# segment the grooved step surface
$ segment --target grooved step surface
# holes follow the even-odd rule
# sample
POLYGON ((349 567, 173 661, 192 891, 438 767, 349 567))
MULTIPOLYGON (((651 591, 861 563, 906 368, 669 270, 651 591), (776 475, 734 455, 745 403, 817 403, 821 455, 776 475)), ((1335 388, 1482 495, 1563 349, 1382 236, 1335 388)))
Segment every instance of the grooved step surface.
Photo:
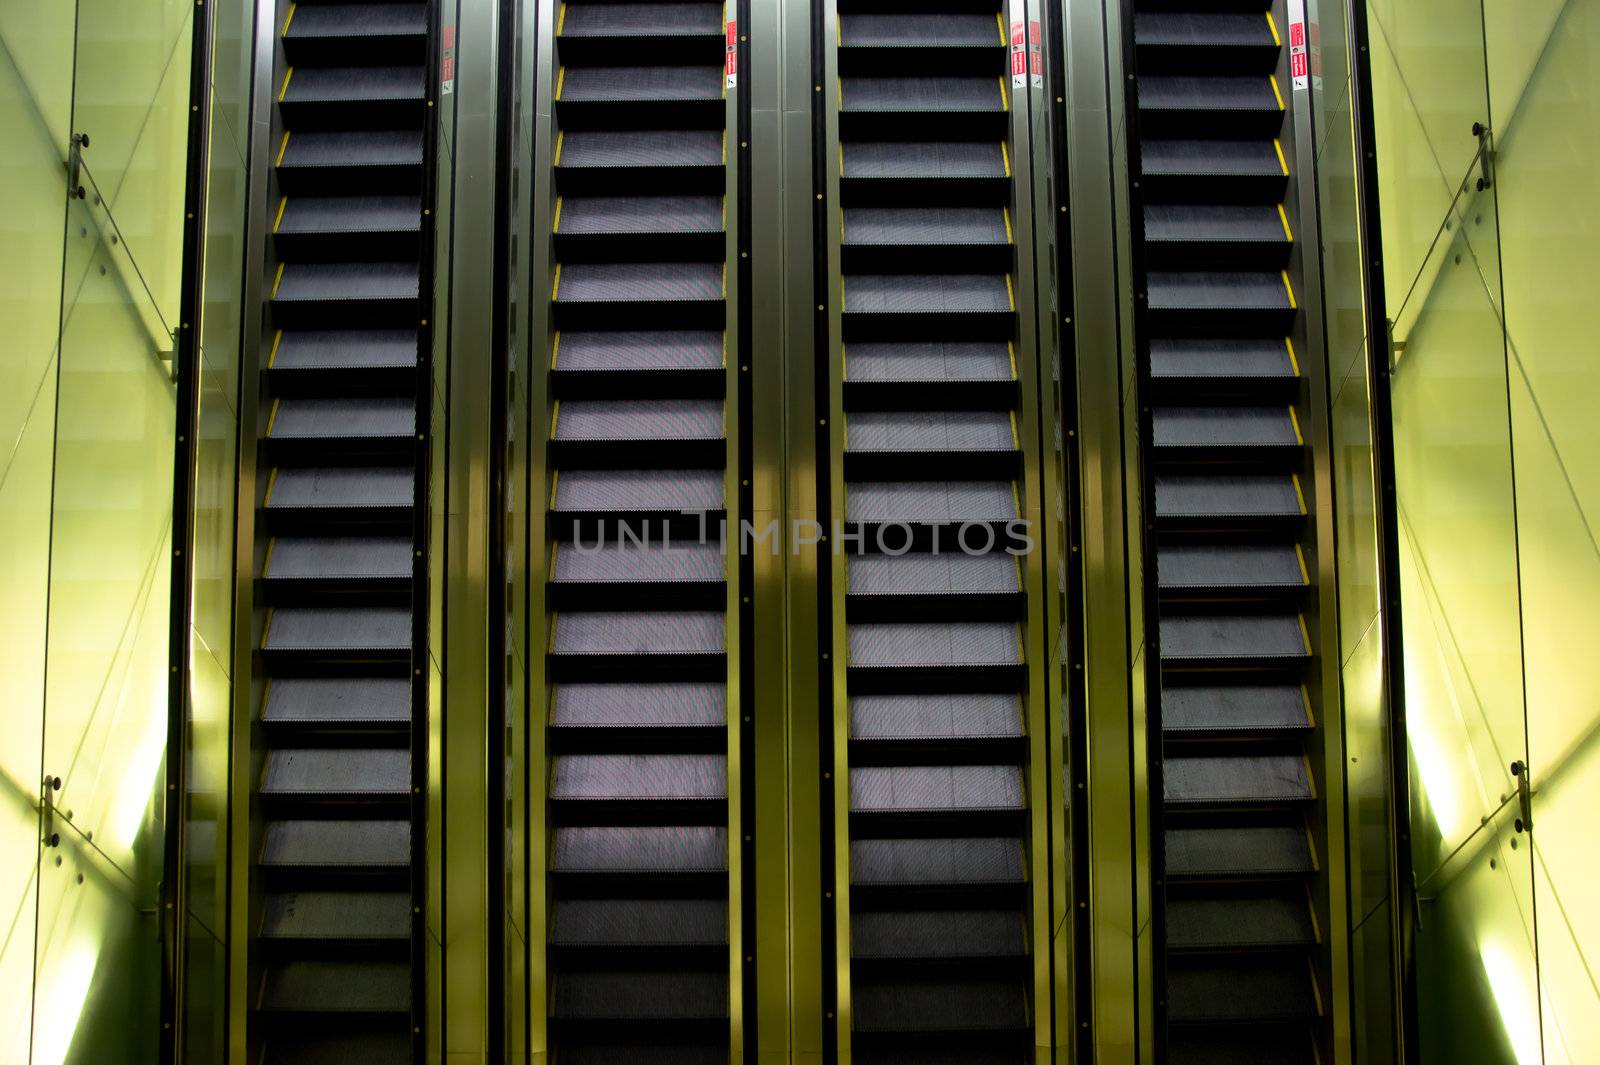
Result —
POLYGON ((552 697, 552 723, 561 726, 595 728, 648 726, 652 727, 721 726, 725 723, 727 706, 726 691, 722 685, 704 684, 657 684, 620 683, 616 684, 574 684, 554 687, 552 697))
POLYGON ((406 867, 410 858, 410 824, 404 821, 336 820, 297 821, 277 820, 267 825, 261 855, 261 864, 269 866, 341 866, 349 868, 406 867))
POLYGON ((851 739, 907 742, 937 740, 1016 738, 1023 735, 1021 699, 1016 695, 966 693, 949 695, 856 695, 850 699, 851 739))
POLYGON ((556 296, 558 302, 665 302, 695 300, 719 300, 723 298, 723 268, 721 263, 590 263, 577 262, 563 264, 556 296))
POLYGON ((1004 107, 999 78, 989 77, 931 77, 909 78, 847 77, 842 79, 841 107, 847 112, 903 111, 920 112, 1002 111, 1004 107))
POLYGON ((649 400, 574 400, 561 403, 554 429, 554 439, 565 441, 586 441, 714 440, 723 438, 723 403, 719 400, 690 400, 653 399, 649 400))
POLYGON ((1256 755, 1250 756, 1198 757, 1167 757, 1164 766, 1164 789, 1167 802, 1212 804, 1255 803, 1310 800, 1313 794, 1304 759, 1301 755, 1256 755))
POLYGON ((727 904, 722 900, 680 899, 663 900, 607 899, 603 900, 571 900, 560 902, 554 908, 551 937, 553 944, 617 947, 708 946, 727 945, 727 904))
POLYGON ((1009 345, 1002 342, 975 342, 934 341, 885 343, 869 342, 852 343, 845 347, 846 382, 968 381, 1011 381, 1015 376, 1009 345))
POLYGON ((846 416, 846 449, 853 451, 1013 451, 1017 445, 1009 413, 994 411, 929 411, 862 412, 846 416))
POLYGON ((562 130, 557 165, 562 168, 672 167, 723 166, 724 136, 721 130, 562 130))
POLYGON ((1006 276, 993 274, 951 275, 930 275, 850 275, 844 280, 844 308, 847 313, 874 313, 878 314, 1008 312, 1012 310, 1006 276))
POLYGON ((1027 996, 1022 981, 990 981, 966 980, 943 982, 857 980, 851 989, 856 1031, 879 1032, 990 1030, 1021 1028, 1027 1024, 1027 996))
POLYGON ((850 558, 847 563, 849 594, 863 596, 882 595, 997 594, 1020 593, 1021 579, 1017 559, 1005 554, 970 555, 962 554, 910 554, 894 556, 873 554, 850 558))
POLYGON ((1011 240, 1003 209, 959 207, 862 207, 847 209, 843 212, 845 244, 928 245, 959 244, 1007 244, 1011 240))
POLYGON ((282 607, 273 610, 264 646, 270 650, 327 650, 334 651, 364 649, 410 650, 412 613, 406 608, 370 608, 282 607))
POLYGON ((261 1008, 269 1010, 290 1010, 300 1013, 387 1012, 404 1013, 410 1009, 410 968, 406 964, 330 961, 295 961, 269 967, 264 980, 260 1003, 261 1008))
POLYGON ((1017 838, 969 838, 889 839, 854 839, 850 846, 851 879, 855 884, 870 886, 1000 885, 1022 883, 1025 877, 1022 844, 1017 838))
POLYGON ((722 30, 721 6, 713 3, 675 2, 671 3, 568 3, 560 24, 560 35, 565 37, 638 35, 653 36, 706 34, 720 35, 722 30))
POLYGON ((277 404, 271 424, 270 436, 275 439, 345 438, 379 437, 408 438, 415 432, 415 406, 411 399, 400 397, 323 399, 307 398, 284 399, 277 404))
POLYGON ((281 536, 273 539, 266 574, 269 578, 288 580, 321 580, 391 578, 409 578, 413 562, 411 540, 392 537, 301 537, 281 536))
POLYGON ((308 891, 272 895, 267 898, 261 928, 263 935, 283 939, 338 940, 370 941, 375 940, 407 941, 410 934, 411 906, 409 896, 403 893, 372 893, 308 891))
POLYGON ((583 1018, 599 1020, 650 1020, 721 1019, 727 1017, 728 981, 726 972, 601 972, 570 970, 557 973, 553 982, 552 1011, 556 1018, 583 1018))
POLYGON ((1159 580, 1163 588, 1233 588, 1298 587, 1307 583, 1307 574, 1294 547, 1287 545, 1252 545, 1239 546, 1219 545, 1181 545, 1163 546, 1158 549, 1159 580))
POLYGON ((856 957, 904 959, 988 958, 1026 955, 1025 929, 1021 914, 1013 910, 944 910, 940 911, 864 912, 853 914, 851 921, 852 951, 856 957))
POLYGON ((313 197, 301 196, 288 199, 274 232, 281 234, 351 234, 397 232, 417 233, 420 229, 421 215, 420 199, 415 196, 361 197, 313 197))
POLYGON ((557 231, 564 235, 625 234, 715 233, 723 230, 723 203, 721 197, 699 196, 662 197, 656 196, 598 197, 564 197, 562 202, 557 231))
POLYGON ((844 179, 922 179, 1003 178, 1009 175, 1000 143, 966 142, 846 142, 841 147, 844 179))
MULTIPOLYGON (((846 485, 847 515, 852 521, 921 523, 1004 522, 1017 517, 1016 500, 1011 482, 855 482, 846 485)), ((982 543, 982 537, 975 533, 974 543, 982 543)))
POLYGON ((359 678, 355 679, 277 678, 271 682, 262 713, 262 720, 276 724, 314 723, 405 722, 410 720, 410 685, 405 679, 359 678))
POLYGON ((839 19, 841 47, 968 46, 1002 47, 1006 42, 1000 37, 999 26, 994 18, 981 14, 841 14, 839 19))
POLYGON ((1013 766, 916 766, 851 768, 851 811, 896 814, 1004 811, 1018 811, 1025 807, 1020 772, 1013 766))
POLYGON ((565 547, 557 550, 553 574, 556 582, 650 582, 723 581, 724 563, 722 552, 716 544, 681 543, 656 541, 639 544, 628 541, 565 547))
POLYGON ((554 760, 549 793, 554 800, 650 800, 721 799, 727 794, 723 758, 711 755, 565 755, 554 760))
POLYGON ((722 614, 707 612, 682 613, 607 612, 603 613, 564 613, 557 618, 551 649, 555 654, 640 654, 721 653, 724 648, 724 619, 722 614))
POLYGON ((712 826, 667 827, 641 826, 564 827, 555 831, 550 865, 555 872, 623 875, 661 872, 684 873, 718 873, 726 870, 727 848, 726 829, 712 826))
POLYGON ((567 470, 562 472, 557 483, 553 509, 557 511, 653 512, 710 511, 723 506, 723 473, 719 470, 662 471, 567 470))
POLYGON ((720 369, 723 365, 723 338, 721 333, 706 331, 618 332, 587 332, 567 331, 560 334, 555 359, 555 368, 559 371, 627 371, 720 369))
POLYGON ((404 750, 327 749, 281 749, 272 752, 267 759, 260 787, 262 794, 274 796, 313 795, 351 796, 407 795, 410 789, 410 753, 404 750))
POLYGON ((1015 665, 1022 661, 1019 626, 1011 623, 924 623, 920 624, 854 624, 849 627, 850 666, 905 668, 919 666, 962 665, 1015 665))
POLYGON ((632 102, 715 100, 721 99, 723 86, 721 71, 715 66, 656 66, 652 67, 566 67, 558 101, 627 103, 632 102))
POLYGON ((400 330, 374 330, 298 331, 282 333, 273 353, 272 369, 279 370, 365 369, 415 366, 417 346, 416 332, 400 330))

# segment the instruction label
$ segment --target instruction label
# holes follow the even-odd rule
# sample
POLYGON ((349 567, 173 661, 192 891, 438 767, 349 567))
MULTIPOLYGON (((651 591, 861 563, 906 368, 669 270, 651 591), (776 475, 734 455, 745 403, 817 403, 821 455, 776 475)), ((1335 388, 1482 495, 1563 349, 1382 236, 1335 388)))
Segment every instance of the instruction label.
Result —
POLYGON ((1293 91, 1301 91, 1307 89, 1309 84, 1309 65, 1307 43, 1304 0, 1289 0, 1289 61, 1293 91))
POLYGON ((1044 73, 1042 54, 1042 28, 1039 20, 1029 20, 1029 65, 1033 88, 1043 87, 1044 73))
POLYGON ((453 93, 455 77, 455 57, 454 53, 455 35, 455 25, 445 25, 442 32, 441 69, 441 95, 448 95, 453 93))
POLYGON ((727 88, 734 88, 737 84, 738 67, 737 50, 737 24, 735 19, 730 19, 726 22, 725 39, 725 83, 727 88))
POLYGON ((1010 23, 1010 67, 1012 87, 1017 88, 1026 87, 1028 65, 1026 23, 1018 18, 1010 23))

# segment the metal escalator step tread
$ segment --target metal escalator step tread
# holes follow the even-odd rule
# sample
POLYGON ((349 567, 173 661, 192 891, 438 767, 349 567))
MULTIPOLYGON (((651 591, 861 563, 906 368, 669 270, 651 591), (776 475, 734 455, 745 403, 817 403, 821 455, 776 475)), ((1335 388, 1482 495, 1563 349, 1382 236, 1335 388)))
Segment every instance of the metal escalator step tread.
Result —
POLYGON ((400 262, 370 262, 348 263, 296 262, 284 264, 281 278, 271 296, 276 303, 327 302, 331 303, 354 300, 379 300, 402 301, 418 299, 419 274, 416 263, 400 262))
POLYGON ((330 399, 292 397, 279 400, 270 423, 269 436, 274 439, 308 439, 327 438, 342 439, 411 437, 415 430, 415 402, 406 397, 345 397, 330 399))
POLYGON ((649 727, 720 727, 726 723, 727 697, 725 686, 718 684, 669 683, 635 683, 571 684, 554 686, 551 700, 551 720, 556 726, 590 728, 649 727))
POLYGON ((1023 734, 1021 699, 1018 695, 962 693, 937 695, 857 695, 850 698, 851 740, 904 741, 1007 739, 1020 738, 1023 734))
POLYGON ((1294 546, 1286 544, 1255 544, 1239 546, 1206 544, 1202 545, 1160 545, 1157 550, 1159 582, 1162 589, 1185 590, 1238 589, 1242 591, 1278 588, 1297 588, 1307 586, 1307 573, 1294 546))
POLYGON ((712 826, 607 826, 603 827, 566 827, 555 830, 551 853, 551 869, 557 873, 629 874, 718 873, 727 870, 727 847, 726 828, 712 826))
POLYGON ((1169 875, 1184 877, 1219 877, 1274 876, 1311 873, 1315 868, 1307 834, 1302 827, 1225 827, 1193 829, 1168 829, 1165 834, 1165 860, 1169 875))
POLYGON ((847 245, 1002 245, 1012 242, 1003 210, 998 207, 859 207, 844 209, 843 214, 844 231, 843 242, 847 245))
POLYGON ((1013 1029, 1027 1027, 1027 990, 1021 981, 995 980, 953 980, 946 982, 906 980, 857 980, 852 985, 854 1027, 857 1032, 926 1032, 1013 1029))
POLYGON ((725 650, 725 615, 719 612, 617 612, 575 613, 559 614, 555 621, 551 647, 552 654, 574 655, 601 654, 609 655, 720 654, 725 650))
POLYGON ((560 25, 560 37, 611 36, 637 36, 664 37, 705 34, 720 35, 723 29, 721 5, 712 3, 673 2, 665 3, 567 3, 560 25))
POLYGON ((273 610, 263 645, 270 650, 410 650, 412 641, 412 614, 408 608, 388 608, 280 607, 273 610))
POLYGON ((710 511, 723 508, 724 475, 721 470, 658 471, 654 470, 568 470, 561 473, 556 486, 553 510, 560 512, 653 512, 710 511))
POLYGON ((1308 1019, 1319 1014, 1308 967, 1304 959, 1274 957, 1268 955, 1244 965, 1175 965, 1168 970, 1168 1019, 1173 1023, 1214 1023, 1308 1019))
POLYGON ((1288 243, 1289 237, 1276 206, 1224 205, 1151 204, 1145 207, 1145 241, 1228 243, 1288 243))
POLYGON ((1020 768, 1012 766, 960 765, 959 766, 901 766, 853 767, 850 771, 850 799, 852 812, 898 814, 929 814, 975 812, 1011 812, 1025 809, 1026 802, 1020 768))
POLYGON ((1005 342, 933 342, 855 343, 846 345, 845 354, 846 382, 1007 381, 1016 379, 1010 351, 1005 342))
POLYGON ((1167 1047, 1168 1065, 1315 1065, 1320 1060, 1312 1044, 1309 1031, 1303 1038, 1286 1040, 1281 1033, 1270 1027, 1266 1033, 1253 1032, 1247 1026, 1232 1025, 1213 1031, 1187 1031, 1169 1036, 1167 1047))
POLYGON ((1144 175, 1181 175, 1259 177, 1278 177, 1284 174, 1283 166, 1270 140, 1178 140, 1152 139, 1141 142, 1141 170, 1144 175))
POLYGON ((696 66, 608 67, 565 67, 559 102, 609 103, 709 101, 722 99, 723 90, 722 72, 718 66, 696 66))
POLYGON ((893 595, 1012 594, 1021 592, 1021 579, 1017 559, 1005 554, 968 555, 964 554, 908 554, 901 555, 866 554, 847 559, 848 594, 855 596, 893 595))
POLYGON ((1005 522, 1017 518, 1017 504, 1012 482, 854 482, 846 485, 848 519, 853 521, 922 523, 983 522, 1005 522))
POLYGON ((841 107, 844 112, 1002 112, 1005 106, 999 79, 992 77, 931 77, 909 78, 847 77, 842 80, 841 107))
POLYGON ((557 165, 562 168, 682 167, 723 166, 724 133, 720 130, 626 131, 563 131, 557 165))
POLYGON ((716 233, 724 229, 722 197, 713 196, 664 196, 586 197, 563 197, 557 232, 566 235, 716 233))
POLYGON ((1299 615, 1254 616, 1242 615, 1165 616, 1160 623, 1161 651, 1162 659, 1218 659, 1222 660, 1274 658, 1293 659, 1305 656, 1309 653, 1299 615))
POLYGON ((410 367, 416 365, 417 335, 414 331, 396 330, 377 330, 291 331, 285 330, 278 341, 271 365, 274 370, 311 370, 410 367))
POLYGON ((968 885, 1018 885, 1025 881, 1025 865, 1021 840, 1006 838, 932 838, 928 839, 855 839, 850 841, 850 864, 852 883, 864 886, 893 886, 922 887, 968 885))
POLYGON ((1140 111, 1153 110, 1199 111, 1212 110, 1282 112, 1268 77, 1202 76, 1161 76, 1145 75, 1138 80, 1140 111))
POLYGON ((1022 660, 1021 635, 1017 625, 1005 622, 981 623, 909 623, 855 624, 849 626, 849 662, 851 667, 896 668, 912 669, 921 667, 1018 665, 1022 660))
POLYGON ((1135 16, 1135 40, 1139 44, 1211 46, 1218 45, 1260 45, 1271 46, 1276 43, 1269 23, 1261 15, 1238 12, 1214 12, 1142 11, 1135 16))
POLYGON ((557 549, 552 578, 557 582, 595 583, 620 582, 664 583, 721 581, 725 579, 723 553, 717 544, 682 543, 653 541, 642 545, 629 542, 608 542, 599 546, 589 545, 557 549))
POLYGON ((352 66, 348 67, 296 67, 280 98, 285 103, 342 103, 346 102, 423 100, 425 94, 424 69, 420 66, 382 67, 372 66, 352 66))
POLYGON ((1011 451, 1018 448, 1010 413, 997 411, 861 411, 846 416, 846 451, 881 452, 1011 451))
POLYGON ((695 370, 716 370, 724 367, 724 338, 722 333, 713 331, 612 332, 600 331, 564 331, 559 336, 554 365, 556 372, 695 370))
POLYGON ((316 1013, 407 1013, 410 1007, 411 967, 404 963, 321 961, 294 961, 268 967, 263 982, 260 1003, 261 1009, 316 1013))
POLYGON ((269 509, 298 507, 379 508, 412 506, 415 472, 410 467, 346 467, 308 468, 281 467, 275 471, 266 505, 269 509))
POLYGON ((1169 899, 1166 911, 1166 934, 1169 948, 1188 949, 1251 949, 1310 945, 1317 939, 1306 899, 1266 897, 1258 898, 1169 899))
POLYGON ((1156 407, 1153 412, 1153 441, 1156 447, 1177 448, 1227 447, 1232 448, 1269 447, 1293 447, 1300 443, 1290 410, 1286 405, 1268 407, 1250 406, 1207 407, 1156 407))
POLYGON ((724 438, 724 403, 719 399, 642 399, 638 400, 569 400, 560 404, 553 429, 553 439, 563 441, 639 441, 719 440, 724 438))
POLYGON ((1306 694, 1298 685, 1193 686, 1168 685, 1163 688, 1161 710, 1163 732, 1265 732, 1309 729, 1311 723, 1306 694))
POLYGON ((620 754, 616 755, 563 755, 554 759, 551 773, 550 796, 555 801, 653 801, 662 802, 726 798, 726 759, 719 755, 620 754))
POLYGON ((291 38, 346 37, 421 36, 427 32, 425 3, 305 3, 297 6, 285 36, 291 38))
POLYGON ((713 1045, 690 1043, 651 1043, 587 1043, 564 1046, 560 1054, 561 1065, 617 1065, 621 1063, 639 1063, 643 1065, 727 1065, 729 1058, 727 1044, 713 1045))
POLYGON ((274 939, 346 940, 410 940, 411 898, 404 893, 304 891, 269 895, 265 901, 261 926, 261 936, 274 939))
POLYGON ((1155 481, 1157 518, 1174 517, 1293 517, 1305 514, 1293 477, 1287 475, 1270 476, 1156 476, 1155 481))
POLYGON ((605 899, 583 900, 558 900, 554 906, 551 943, 560 946, 613 947, 662 947, 725 946, 728 941, 728 912, 725 900, 679 899, 605 899))
POLYGON ((1010 292, 1005 274, 936 274, 932 275, 847 275, 844 279, 844 310, 848 313, 896 314, 903 313, 1004 313, 1012 311, 1010 292))
POLYGON ((408 795, 410 790, 410 756, 407 750, 342 748, 326 750, 306 749, 276 749, 267 756, 259 788, 261 794, 269 796, 320 795, 376 796, 381 795, 408 795))
POLYGON ((839 40, 840 47, 927 47, 985 46, 999 49, 1005 45, 995 20, 987 15, 919 12, 915 14, 841 14, 839 40))
POLYGON ((272 580, 323 580, 389 578, 410 578, 413 564, 412 543, 409 538, 387 537, 300 537, 279 536, 272 541, 265 575, 272 580))
POLYGON ((1231 377, 1291 379, 1297 374, 1287 346, 1283 341, 1268 339, 1218 339, 1152 338, 1150 344, 1150 370, 1154 378, 1210 378, 1231 377))
POLYGON ((678 971, 656 972, 589 971, 566 969, 554 973, 550 1012, 555 1019, 623 1020, 719 1020, 728 1017, 728 976, 726 971, 712 972, 678 971))
POLYGON ((263 1044, 261 1065, 411 1065, 413 1052, 410 1037, 404 1033, 364 1032, 332 1034, 273 1033, 263 1044))
POLYGON ((403 868, 410 864, 410 823, 403 821, 340 820, 278 820, 267 823, 260 858, 262 866, 283 867, 403 868))
POLYGON ((1255 755, 1251 756, 1171 757, 1164 759, 1164 796, 1169 804, 1228 805, 1238 803, 1296 802, 1310 800, 1314 796, 1304 759, 1298 755, 1255 755))
POLYGON ((993 1050, 963 1048, 959 1049, 918 1049, 914 1051, 899 1051, 855 1050, 851 1056, 855 1065, 1033 1065, 1033 1054, 993 1050))
POLYGON ((851 918, 851 949, 853 957, 879 959, 982 959, 1026 956, 1028 948, 1022 913, 1015 910, 941 910, 937 911, 867 911, 854 913, 851 918))
POLYGON ((1273 272, 1175 272, 1153 271, 1147 275, 1148 304, 1152 311, 1175 310, 1291 310, 1289 293, 1280 274, 1273 272))
POLYGON ((410 720, 411 693, 409 681, 402 678, 279 678, 271 680, 261 715, 263 721, 275 724, 316 723, 406 722, 410 720))
POLYGON ((421 132, 409 130, 352 130, 348 131, 304 131, 292 133, 284 149, 279 168, 308 169, 340 167, 421 165, 423 157, 421 132))
POLYGON ((1004 155, 999 142, 844 142, 840 145, 842 160, 842 179, 946 179, 1003 178, 1008 175, 1004 155))
POLYGON ((606 302, 662 302, 723 299, 723 265, 719 263, 587 263, 575 262, 562 265, 556 297, 557 303, 606 302))
POLYGON ((328 197, 296 196, 287 198, 283 212, 274 229, 276 234, 352 234, 375 233, 418 233, 421 225, 421 204, 418 196, 366 196, 328 197))

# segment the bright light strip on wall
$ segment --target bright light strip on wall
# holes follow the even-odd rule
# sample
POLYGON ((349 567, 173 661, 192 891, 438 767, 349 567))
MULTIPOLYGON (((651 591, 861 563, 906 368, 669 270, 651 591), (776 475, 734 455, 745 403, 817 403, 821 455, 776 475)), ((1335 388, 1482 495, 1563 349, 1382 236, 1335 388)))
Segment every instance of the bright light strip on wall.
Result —
POLYGON ((1542 1061, 1539 1022, 1540 1011, 1531 982, 1522 973, 1515 954, 1493 939, 1487 939, 1480 945, 1480 953, 1500 1019, 1518 1065, 1538 1065, 1542 1061))

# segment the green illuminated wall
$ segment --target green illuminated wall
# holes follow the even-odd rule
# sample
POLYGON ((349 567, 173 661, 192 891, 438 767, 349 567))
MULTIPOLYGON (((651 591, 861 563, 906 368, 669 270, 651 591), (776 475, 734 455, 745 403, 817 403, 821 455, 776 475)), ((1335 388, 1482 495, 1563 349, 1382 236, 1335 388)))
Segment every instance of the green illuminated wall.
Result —
POLYGON ((80 0, 76 5, 0 0, 0 309, 0 544, 0 881, 0 1062, 140 1061, 155 1057, 160 971, 154 914, 162 854, 160 783, 166 739, 173 415, 171 357, 178 302, 192 0, 80 0), (53 824, 60 845, 41 845, 40 786, 46 775, 62 778, 53 824), (68 199, 71 134, 89 134, 78 183, 85 194, 68 199))
POLYGON ((1419 973, 1424 1061, 1527 1062, 1589 1061, 1600 1042, 1600 997, 1584 950, 1600 940, 1599 860, 1583 829, 1600 788, 1600 426, 1594 410, 1600 379, 1593 340, 1600 325, 1600 222, 1593 208, 1600 183, 1600 0, 1369 0, 1388 301, 1394 343, 1394 401, 1415 860, 1421 905, 1419 973), (1513 760, 1531 766, 1533 831, 1520 831, 1513 760), (1493 129, 1492 185, 1482 190, 1474 121, 1493 129))

